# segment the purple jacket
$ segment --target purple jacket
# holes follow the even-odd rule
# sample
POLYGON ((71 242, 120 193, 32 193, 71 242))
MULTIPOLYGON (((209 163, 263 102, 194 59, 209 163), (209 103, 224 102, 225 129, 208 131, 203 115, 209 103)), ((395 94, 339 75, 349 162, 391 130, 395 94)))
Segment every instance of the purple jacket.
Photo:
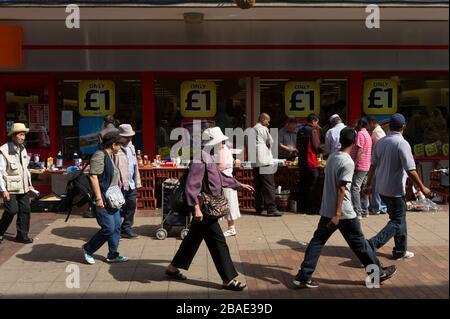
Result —
POLYGON ((240 187, 240 183, 235 178, 225 175, 219 171, 216 164, 209 155, 202 151, 203 159, 201 163, 191 163, 189 174, 186 183, 186 190, 185 188, 186 199, 189 206, 194 206, 199 203, 198 201, 198 197, 202 190, 203 179, 205 172, 205 164, 204 160, 208 157, 206 165, 208 173, 209 188, 213 195, 220 195, 222 191, 222 188, 229 188, 236 189, 240 187))

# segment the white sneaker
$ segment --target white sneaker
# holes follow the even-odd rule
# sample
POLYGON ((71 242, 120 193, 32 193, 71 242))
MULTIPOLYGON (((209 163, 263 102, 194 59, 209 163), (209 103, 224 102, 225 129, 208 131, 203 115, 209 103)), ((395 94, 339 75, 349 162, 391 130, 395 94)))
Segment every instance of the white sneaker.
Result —
POLYGON ((85 260, 87 263, 92 265, 95 264, 95 260, 94 260, 93 256, 87 253, 84 247, 84 244, 82 247, 83 253, 85 260))
POLYGON ((229 228, 225 233, 224 231, 224 236, 227 237, 235 236, 237 233, 235 229, 236 228, 229 228))
POLYGON ((406 251, 404 257, 403 255, 402 259, 409 259, 414 257, 416 255, 412 252, 408 251, 406 251))

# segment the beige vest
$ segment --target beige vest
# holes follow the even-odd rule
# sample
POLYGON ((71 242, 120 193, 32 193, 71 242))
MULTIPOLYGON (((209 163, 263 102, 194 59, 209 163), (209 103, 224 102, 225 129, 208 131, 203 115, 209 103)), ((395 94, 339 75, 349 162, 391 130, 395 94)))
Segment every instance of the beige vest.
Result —
POLYGON ((2 173, 2 177, 5 183, 7 191, 12 194, 24 194, 28 193, 31 185, 31 181, 30 174, 28 168, 29 161, 26 149, 24 147, 20 154, 16 153, 14 144, 10 143, 6 143, 0 147, 0 151, 6 160, 6 170, 2 173), (22 162, 20 159, 21 156, 22 162))

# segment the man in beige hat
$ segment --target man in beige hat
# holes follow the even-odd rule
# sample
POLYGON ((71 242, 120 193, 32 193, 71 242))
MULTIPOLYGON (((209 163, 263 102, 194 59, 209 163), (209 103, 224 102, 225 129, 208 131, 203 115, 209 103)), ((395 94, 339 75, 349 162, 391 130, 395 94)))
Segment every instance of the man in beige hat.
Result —
POLYGON ((135 147, 132 142, 132 139, 135 134, 134 130, 130 124, 123 124, 119 126, 119 134, 125 139, 120 151, 114 156, 114 161, 120 172, 120 179, 122 187, 122 192, 126 201, 125 205, 123 207, 123 215, 124 219, 121 228, 121 237, 132 239, 139 237, 132 229, 137 203, 137 189, 141 187, 141 180, 139 172, 135 147))
POLYGON ((28 169, 29 159, 24 145, 26 134, 30 130, 22 123, 14 123, 8 135, 11 140, 0 147, 0 190, 1 191, 5 209, 2 217, 0 221, 0 243, 2 242, 4 234, 13 220, 15 215, 17 215, 17 232, 16 241, 23 243, 31 243, 34 241, 28 235, 30 223, 30 202, 28 192, 34 189, 31 182, 31 175, 28 169))

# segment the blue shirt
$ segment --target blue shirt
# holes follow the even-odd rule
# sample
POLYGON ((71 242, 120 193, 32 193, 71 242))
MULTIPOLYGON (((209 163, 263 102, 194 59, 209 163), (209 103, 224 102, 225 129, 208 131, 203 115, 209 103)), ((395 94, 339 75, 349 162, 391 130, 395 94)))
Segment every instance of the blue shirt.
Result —
POLYGON ((339 151, 341 147, 341 145, 339 141, 340 139, 340 133, 342 129, 346 127, 346 125, 342 123, 338 123, 332 128, 327 131, 325 138, 325 143, 329 154, 331 154, 339 151))
POLYGON ((410 144, 405 140, 400 132, 392 131, 378 141, 374 148, 371 164, 376 167, 376 187, 375 191, 382 195, 389 197, 402 197, 406 194, 405 189, 407 177, 407 171, 415 170, 416 166, 410 144))
POLYGON ((127 153, 128 161, 128 177, 129 189, 133 191, 136 187, 135 178, 134 179, 135 173, 135 169, 137 164, 137 160, 135 156, 133 155, 130 147, 129 146, 130 144, 125 145, 124 147, 127 153))

